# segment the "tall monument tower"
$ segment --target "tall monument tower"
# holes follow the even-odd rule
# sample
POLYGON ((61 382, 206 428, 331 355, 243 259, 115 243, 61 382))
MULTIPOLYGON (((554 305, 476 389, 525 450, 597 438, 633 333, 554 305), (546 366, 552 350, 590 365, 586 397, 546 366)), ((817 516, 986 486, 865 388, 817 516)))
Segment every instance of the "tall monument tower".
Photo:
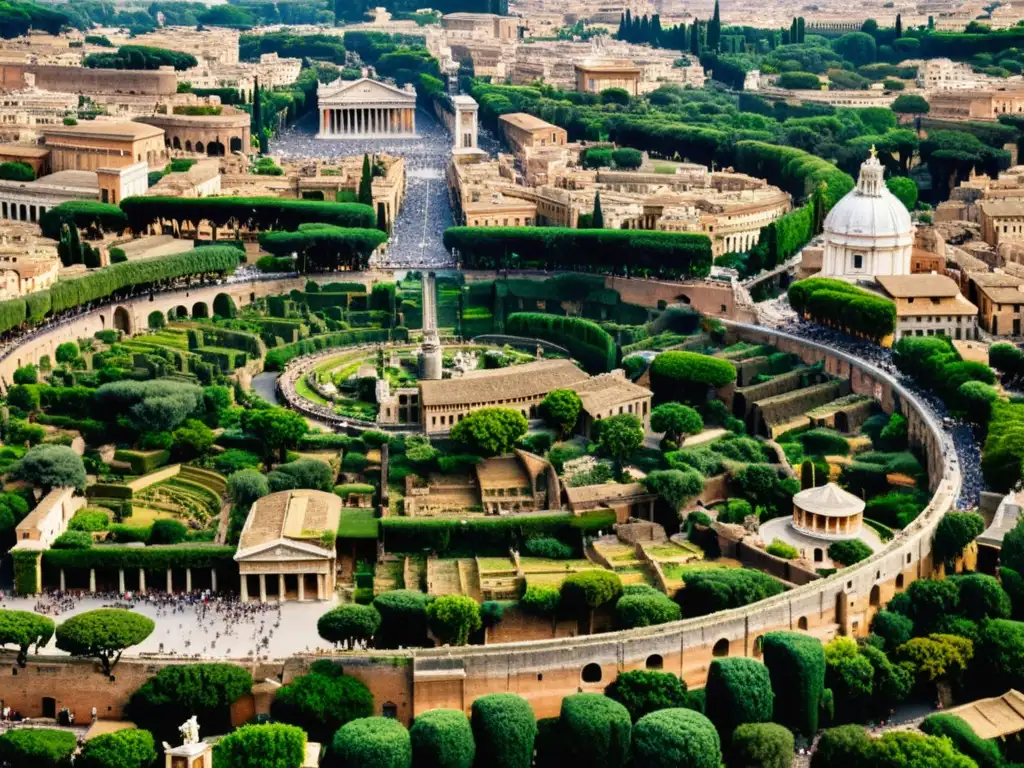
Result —
POLYGON ((421 347, 420 369, 420 378, 427 380, 438 380, 442 378, 442 351, 437 328, 435 273, 430 272, 423 275, 422 284, 422 299, 423 339, 421 347))

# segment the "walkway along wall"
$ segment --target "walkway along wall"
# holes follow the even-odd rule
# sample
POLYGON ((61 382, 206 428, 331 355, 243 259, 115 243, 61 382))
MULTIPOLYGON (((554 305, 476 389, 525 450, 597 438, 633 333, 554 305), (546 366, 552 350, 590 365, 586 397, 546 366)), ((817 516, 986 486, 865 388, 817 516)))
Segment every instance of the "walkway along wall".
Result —
MULTIPOLYGON (((692 686, 703 686, 711 659, 720 655, 759 657, 759 639, 764 633, 777 630, 804 630, 825 640, 837 634, 864 635, 876 610, 914 580, 932 573, 931 539, 937 521, 953 507, 960 491, 961 477, 951 445, 945 446, 943 432, 910 392, 881 370, 836 350, 768 329, 727 321, 730 335, 756 343, 771 343, 812 363, 823 359, 827 371, 849 378, 853 392, 873 395, 887 412, 898 410, 908 417, 910 438, 925 448, 934 496, 925 511, 882 550, 857 565, 753 605, 660 626, 599 635, 469 647, 413 650, 404 656, 391 654, 338 654, 338 662, 369 682, 378 708, 389 698, 402 720, 440 706, 468 710, 475 697, 491 693, 510 692, 527 697, 539 718, 557 715, 563 697, 580 691, 599 692, 622 671, 649 668, 674 672, 692 686)), ((43 696, 53 696, 72 675, 57 659, 46 659, 20 671, 16 685, 0 685, 0 695, 28 716, 40 716, 43 696)), ((277 664, 279 682, 288 682, 309 660, 293 659, 277 664)), ((259 290, 261 295, 293 286, 258 284, 228 286, 233 296, 259 290)), ((115 713, 135 688, 121 685, 107 697, 108 713, 115 713)), ((60 696, 88 695, 92 686, 103 691, 83 675, 81 684, 61 692, 60 696)), ((42 336, 28 344, 35 356, 52 353, 51 346, 40 346, 42 336)), ((158 303, 141 302, 148 315, 149 307, 170 308, 175 299, 167 297, 158 303)), ((9 357, 0 367, 0 374, 9 380, 13 370, 9 357)), ((120 676, 143 662, 123 659, 120 676)), ((57 341, 73 340, 85 334, 79 328, 57 341)), ((222 287, 203 289, 209 302, 222 287)), ((17 352, 27 360, 25 348, 17 352)))

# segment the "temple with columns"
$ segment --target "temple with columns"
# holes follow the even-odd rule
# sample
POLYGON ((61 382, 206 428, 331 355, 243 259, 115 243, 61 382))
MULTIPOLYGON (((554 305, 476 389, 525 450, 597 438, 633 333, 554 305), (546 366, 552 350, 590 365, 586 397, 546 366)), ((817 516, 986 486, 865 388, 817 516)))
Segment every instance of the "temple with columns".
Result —
POLYGON ((403 89, 366 78, 353 81, 338 81, 330 84, 318 83, 317 93, 320 122, 318 138, 327 139, 370 138, 416 138, 415 114, 416 108, 416 94, 410 85, 403 89))

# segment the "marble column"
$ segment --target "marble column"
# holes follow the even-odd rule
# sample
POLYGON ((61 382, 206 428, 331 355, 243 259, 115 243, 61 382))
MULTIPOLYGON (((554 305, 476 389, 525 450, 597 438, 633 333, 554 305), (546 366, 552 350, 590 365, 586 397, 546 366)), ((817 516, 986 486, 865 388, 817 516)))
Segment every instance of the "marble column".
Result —
POLYGON ((90 593, 96 593, 96 574, 94 568, 90 568, 89 577, 89 589, 90 593))
POLYGON ((297 597, 300 602, 305 600, 304 587, 304 574, 298 574, 298 586, 297 597))
POLYGON ((283 603, 285 600, 285 574, 278 574, 278 599, 279 603, 283 603))
POLYGON ((241 602, 245 603, 249 601, 248 588, 248 575, 242 572, 240 580, 240 594, 241 602))
POLYGON ((125 591, 125 578, 124 569, 119 569, 119 591, 122 595, 125 591))
POLYGON ((265 604, 267 600, 266 587, 266 575, 261 573, 259 576, 259 586, 260 602, 265 604))
POLYGON ((59 572, 59 585, 62 592, 66 590, 65 572, 62 567, 59 572))
POLYGON ((140 594, 146 594, 146 587, 145 568, 139 568, 139 590, 140 594))
POLYGON ((186 570, 186 593, 191 593, 192 589, 192 574, 191 569, 189 566, 186 570))
POLYGON ((211 567, 211 591, 215 594, 217 591, 217 572, 215 567, 211 567))
POLYGON ((169 595, 173 593, 173 573, 171 568, 167 568, 166 575, 166 590, 169 595))

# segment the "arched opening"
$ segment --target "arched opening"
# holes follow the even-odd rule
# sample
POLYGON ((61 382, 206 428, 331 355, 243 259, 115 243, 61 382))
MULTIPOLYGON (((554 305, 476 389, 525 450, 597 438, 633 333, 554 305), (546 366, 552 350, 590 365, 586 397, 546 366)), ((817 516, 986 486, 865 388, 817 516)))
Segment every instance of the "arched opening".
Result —
POLYGON ((797 625, 797 629, 806 631, 808 628, 808 621, 806 617, 803 616, 798 619, 797 625))
POLYGON ((681 304, 690 305, 692 300, 684 294, 681 294, 676 297, 676 301, 683 303, 681 304))
POLYGON ((763 636, 759 636, 755 638, 753 645, 753 656, 756 658, 760 658, 763 654, 763 636))
POLYGON ((201 142, 196 142, 195 147, 196 152, 201 154, 204 153, 204 144, 201 142))
POLYGON ((646 668, 652 670, 662 670, 664 665, 663 657, 658 654, 651 654, 646 661, 646 668))
POLYGON ((231 137, 229 144, 231 153, 234 153, 243 151, 243 143, 241 137, 231 137))
POLYGON ((584 666, 581 674, 581 678, 584 683, 597 683, 601 682, 602 676, 601 666, 595 663, 591 663, 584 666))
POLYGON ((197 302, 193 305, 192 314, 192 318, 205 318, 209 317, 209 313, 207 305, 203 302, 197 302))
POLYGON ((880 588, 877 584, 872 587, 869 598, 870 605, 876 607, 880 605, 880 588))
POLYGON ((180 139, 178 136, 174 136, 172 140, 172 148, 176 150, 181 150, 181 145, 180 139))
POLYGON ((27 212, 27 208, 26 204, 21 204, 19 208, 19 221, 25 221, 28 215, 27 212))
POLYGON ((895 585, 897 590, 902 590, 904 587, 904 577, 902 573, 898 574, 895 580, 895 585))
POLYGON ((208 143, 207 148, 207 155, 211 157, 219 157, 225 155, 225 148, 223 144, 218 141, 208 143))
POLYGON ((56 718, 56 700, 52 697, 42 697, 42 717, 52 719, 56 718))
POLYGON ((187 307, 183 306, 179 306, 172 310, 174 318, 179 319, 187 319, 189 315, 187 307))
POLYGON ((820 548, 815 548, 813 555, 814 562, 823 562, 823 550, 820 548))
POLYGON ((113 328, 127 334, 132 334, 131 319, 129 312, 123 307, 118 306, 115 310, 113 316, 113 328))
POLYGON ((717 641, 712 648, 712 653, 713 657, 727 657, 729 654, 729 641, 724 638, 717 641))
POLYGON ((186 140, 185 145, 185 151, 191 152, 192 150, 192 145, 190 140, 186 140))

